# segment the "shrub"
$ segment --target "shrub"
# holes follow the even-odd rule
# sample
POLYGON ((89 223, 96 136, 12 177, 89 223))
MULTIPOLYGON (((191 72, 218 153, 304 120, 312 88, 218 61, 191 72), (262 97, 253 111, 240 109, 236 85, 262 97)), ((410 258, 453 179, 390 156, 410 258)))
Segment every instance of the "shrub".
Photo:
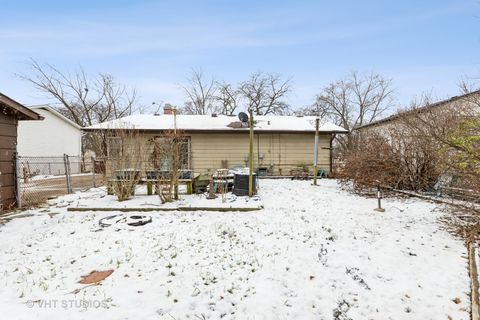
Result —
POLYGON ((371 132, 361 136, 357 136, 352 148, 344 154, 344 168, 339 174, 339 179, 352 182, 355 190, 357 191, 379 185, 400 189, 413 190, 426 190, 434 185, 439 175, 437 166, 438 158, 434 145, 421 138, 409 135, 396 129, 392 129, 387 132, 380 133, 376 132, 371 132))

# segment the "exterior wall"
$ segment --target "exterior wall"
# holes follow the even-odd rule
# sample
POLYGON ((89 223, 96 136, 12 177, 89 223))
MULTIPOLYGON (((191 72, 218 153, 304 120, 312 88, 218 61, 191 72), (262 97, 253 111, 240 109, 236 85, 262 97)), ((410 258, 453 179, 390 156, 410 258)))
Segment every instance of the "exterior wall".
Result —
MULTIPOLYGON (((310 133, 259 133, 255 134, 254 145, 254 168, 259 166, 268 168, 269 175, 290 175, 290 170, 302 166, 307 166, 313 171, 314 134, 310 133)), ((210 133, 198 134, 191 133, 192 166, 195 173, 211 172, 211 171, 222 167, 222 161, 227 164, 227 167, 239 166, 243 167, 248 166, 249 141, 249 137, 248 133, 230 133, 212 134, 210 133)), ((319 162, 319 168, 329 171, 330 158, 328 149, 330 145, 330 135, 323 133, 320 137, 318 156, 319 162)))
POLYGON ((0 173, 1 171, 0 180, 0 212, 4 209, 8 209, 14 205, 16 201, 15 198, 15 157, 17 134, 17 118, 11 113, 7 111, 5 112, 0 112, 0 173))
POLYGON ((50 157, 55 156, 63 156, 63 154, 67 154, 71 156, 81 156, 81 131, 58 117, 47 110, 39 108, 34 110, 45 118, 43 121, 20 121, 18 128, 18 152, 20 156, 50 157))
MULTIPOLYGON (((306 166, 313 173, 314 133, 255 133, 254 140, 254 167, 267 167, 269 175, 290 175, 290 169, 306 166)), ((190 138, 191 148, 191 167, 195 174, 210 173, 219 168, 239 166, 243 167, 248 166, 249 138, 248 132, 222 133, 196 133, 192 132, 184 134, 190 138)), ((318 162, 318 168, 330 172, 330 134, 320 134, 319 139, 318 162)), ((148 133, 145 138, 150 139, 161 134, 148 133)))
POLYGON ((368 127, 362 128, 356 132, 362 135, 377 134, 383 135, 387 135, 390 131, 391 129, 398 128, 403 125, 399 119, 398 119, 391 121, 382 123, 368 127))
MULTIPOLYGON (((268 168, 268 175, 290 175, 290 170, 305 166, 309 171, 313 173, 314 133, 256 133, 254 137, 254 168, 261 167, 268 168)), ((249 140, 249 132, 220 133, 199 133, 191 132, 184 135, 190 138, 190 164, 195 174, 212 173, 217 169, 224 167, 230 168, 237 166, 244 167, 248 166, 249 140)), ((331 134, 320 134, 319 138, 318 161, 318 169, 330 172, 330 144, 331 134)), ((149 154, 154 150, 151 148, 146 150, 144 157, 144 169, 151 169, 149 164, 149 154)), ((147 133, 144 138, 149 140, 162 135, 161 133, 147 133)), ((111 174, 110 162, 107 160, 107 174, 111 174)), ((126 145, 132 142, 122 142, 126 145)))

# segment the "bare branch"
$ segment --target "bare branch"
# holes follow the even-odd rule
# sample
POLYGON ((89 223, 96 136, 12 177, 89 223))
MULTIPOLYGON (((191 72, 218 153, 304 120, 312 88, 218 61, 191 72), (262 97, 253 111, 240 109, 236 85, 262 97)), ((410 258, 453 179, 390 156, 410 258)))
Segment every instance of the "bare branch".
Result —
POLYGON ((283 80, 279 75, 259 73, 255 73, 250 76, 250 79, 241 83, 239 87, 239 91, 241 95, 247 102, 247 108, 248 110, 252 109, 254 113, 258 115, 279 114, 284 114, 288 111, 289 105, 282 100, 291 92, 290 80, 283 80))
POLYGON ((210 81, 206 81, 201 70, 192 70, 186 85, 182 86, 182 88, 185 93, 187 100, 185 104, 184 113, 191 114, 207 114, 216 113, 218 108, 214 105, 216 99, 215 95, 216 89, 213 77, 210 81))
MULTIPOLYGON (((100 74, 96 77, 90 78, 81 67, 72 75, 63 72, 49 64, 41 64, 32 58, 29 63, 33 71, 32 75, 17 75, 22 79, 30 83, 37 89, 59 103, 58 111, 74 122, 83 127, 129 115, 135 110, 136 98, 136 90, 129 90, 124 86, 118 85, 115 81, 113 76, 108 74, 100 74)), ((94 146, 98 144, 86 139, 83 150, 87 147, 95 149, 94 146)), ((99 155, 105 154, 105 150, 93 150, 99 155)))
MULTIPOLYGON (((337 81, 321 89, 321 91, 316 97, 314 104, 312 105, 309 113, 321 116, 350 131, 354 128, 368 123, 377 119, 393 106, 393 99, 394 93, 391 80, 376 74, 370 74, 362 76, 353 71, 350 76, 343 80, 337 81)), ((352 140, 351 135, 341 135, 336 138, 342 150, 346 150, 351 146, 352 140)))
POLYGON ((221 110, 220 114, 230 115, 234 115, 238 108, 239 108, 239 104, 241 100, 240 91, 234 87, 230 84, 224 82, 222 83, 217 83, 217 93, 215 98, 220 105, 221 110))

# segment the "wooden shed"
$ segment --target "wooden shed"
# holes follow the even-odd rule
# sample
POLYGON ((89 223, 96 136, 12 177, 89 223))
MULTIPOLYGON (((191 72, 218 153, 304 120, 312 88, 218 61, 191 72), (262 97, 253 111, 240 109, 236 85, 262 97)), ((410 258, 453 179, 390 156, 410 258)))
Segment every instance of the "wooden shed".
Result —
POLYGON ((16 179, 15 168, 15 158, 17 143, 17 131, 18 121, 25 120, 43 120, 42 116, 10 98, 0 93, 0 212, 14 208, 16 203, 15 190, 16 179))

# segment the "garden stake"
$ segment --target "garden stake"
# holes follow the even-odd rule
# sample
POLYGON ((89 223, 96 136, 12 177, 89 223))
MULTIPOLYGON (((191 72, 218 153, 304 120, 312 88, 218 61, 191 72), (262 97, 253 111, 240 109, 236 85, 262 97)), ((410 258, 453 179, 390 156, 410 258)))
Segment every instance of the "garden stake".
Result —
POLYGON ((381 189, 379 184, 377 187, 377 195, 378 203, 378 207, 375 209, 373 210, 380 212, 385 212, 385 209, 381 207, 381 189))

